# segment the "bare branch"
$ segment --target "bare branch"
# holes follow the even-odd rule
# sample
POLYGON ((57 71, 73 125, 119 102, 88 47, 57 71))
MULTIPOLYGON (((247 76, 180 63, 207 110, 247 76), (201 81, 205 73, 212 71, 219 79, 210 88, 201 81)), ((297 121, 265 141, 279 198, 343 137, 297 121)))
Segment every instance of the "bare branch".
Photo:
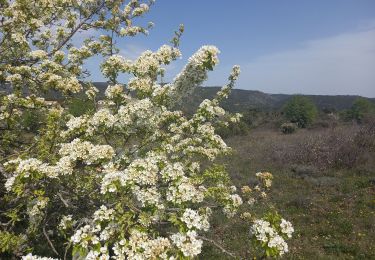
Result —
POLYGON ((52 250, 53 250, 56 255, 60 255, 59 254, 55 248, 53 244, 49 238, 47 233, 45 229, 45 226, 43 226, 43 233, 49 244, 52 250))
POLYGON ((64 39, 64 41, 60 43, 58 47, 53 50, 49 55, 51 56, 61 49, 61 48, 65 46, 65 45, 76 33, 81 27, 97 13, 104 7, 105 3, 105 1, 103 1, 95 10, 91 12, 92 13, 76 26, 66 39, 64 39))
POLYGON ((69 205, 67 201, 62 197, 61 193, 57 193, 57 195, 63 203, 65 206, 65 207, 69 207, 69 205))
POLYGON ((232 257, 237 259, 238 257, 232 253, 228 251, 215 241, 207 238, 205 237, 199 236, 197 237, 205 241, 209 242, 218 248, 224 253, 232 257))

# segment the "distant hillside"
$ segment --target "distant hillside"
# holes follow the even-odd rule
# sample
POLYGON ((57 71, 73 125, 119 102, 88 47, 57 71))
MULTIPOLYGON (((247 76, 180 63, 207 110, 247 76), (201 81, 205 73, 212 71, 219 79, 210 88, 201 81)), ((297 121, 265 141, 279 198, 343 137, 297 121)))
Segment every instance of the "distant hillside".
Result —
MULTIPOLYGON (((240 112, 252 108, 271 109, 275 108, 275 104, 279 101, 268 94, 258 91, 246 90, 234 89, 231 93, 227 99, 223 101, 222 106, 227 110, 233 112, 240 112)), ((193 109, 197 107, 204 99, 212 99, 220 89, 219 87, 198 87, 192 94, 185 99, 186 101, 183 105, 186 110, 193 109)))
MULTIPOLYGON (((239 112, 253 108, 272 109, 280 109, 288 100, 295 95, 279 94, 268 94, 258 91, 249 90, 233 89, 228 99, 223 102, 223 107, 232 112, 239 112)), ((334 96, 324 95, 302 95, 311 99, 316 105, 320 109, 328 108, 338 110, 349 109, 353 103, 359 96, 349 95, 338 95, 334 96)), ((199 87, 194 92, 187 100, 186 106, 193 108, 199 105, 202 100, 208 98, 212 98, 220 88, 218 87, 199 87)), ((375 103, 375 98, 368 99, 375 103)))
MULTIPOLYGON (((222 106, 227 110, 233 112, 241 112, 249 109, 258 108, 265 110, 272 109, 280 109, 288 100, 295 95, 279 94, 268 94, 260 91, 233 89, 231 93, 228 99, 224 100, 222 106)), ((334 96, 324 95, 302 95, 311 99, 320 110, 325 108, 337 110, 349 109, 353 103, 359 96, 351 95, 338 95, 334 96)), ((186 98, 183 104, 183 110, 192 112, 204 99, 212 99, 220 89, 220 87, 198 87, 191 95, 186 98)), ((94 82, 93 84, 97 87, 102 96, 108 84, 104 82, 94 82)), ((9 93, 10 89, 9 85, 0 85, 0 93, 2 92, 9 93)), ((56 92, 51 92, 50 95, 54 98, 58 98, 56 92)), ((370 98, 368 99, 375 103, 375 98, 370 98)))
MULTIPOLYGON (((312 100, 319 109, 323 109, 326 108, 330 109, 341 110, 350 108, 354 101, 355 100, 361 96, 351 95, 302 95, 312 100)), ((277 94, 272 94, 270 95, 279 101, 275 104, 276 107, 280 107, 292 97, 295 95, 277 94)), ((375 103, 375 98, 367 98, 370 100, 375 103)))

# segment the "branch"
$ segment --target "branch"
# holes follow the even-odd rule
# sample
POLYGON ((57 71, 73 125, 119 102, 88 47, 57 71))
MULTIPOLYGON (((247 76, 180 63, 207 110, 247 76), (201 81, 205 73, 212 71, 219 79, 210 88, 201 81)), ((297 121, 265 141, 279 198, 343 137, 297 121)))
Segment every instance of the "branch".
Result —
POLYGON ((63 203, 65 206, 66 207, 68 208, 69 206, 68 202, 64 199, 60 193, 57 193, 57 195, 63 203))
POLYGON ((53 50, 49 55, 51 56, 61 49, 75 34, 84 24, 94 16, 94 14, 98 13, 104 6, 105 5, 105 1, 103 1, 95 10, 91 12, 91 14, 78 24, 76 27, 64 41, 58 45, 58 47, 53 50))
POLYGON ((197 237, 203 240, 211 243, 218 248, 224 253, 234 258, 238 258, 237 256, 232 253, 228 251, 215 241, 207 238, 205 237, 199 236, 197 237))
POLYGON ((43 226, 43 233, 49 244, 52 249, 56 255, 60 255, 59 254, 50 240, 47 233, 45 229, 45 226, 43 226))
POLYGON ((66 248, 65 247, 64 260, 68 259, 67 258, 68 250, 70 249, 71 245, 71 244, 70 242, 66 248))
POLYGON ((6 172, 3 166, 0 164, 0 174, 3 174, 1 175, 6 176, 6 172))

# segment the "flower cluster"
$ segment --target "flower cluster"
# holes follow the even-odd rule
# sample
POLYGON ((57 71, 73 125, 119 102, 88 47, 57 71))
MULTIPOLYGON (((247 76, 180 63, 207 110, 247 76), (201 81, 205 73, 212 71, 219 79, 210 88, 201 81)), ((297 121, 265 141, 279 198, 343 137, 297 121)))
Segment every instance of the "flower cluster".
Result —
POLYGON ((292 236, 293 231, 294 233, 294 229, 291 223, 291 222, 284 220, 286 219, 281 219, 281 225, 280 223, 281 231, 282 233, 286 234, 288 238, 291 238, 292 236))
POLYGON ((112 159, 115 153, 112 147, 108 145, 94 145, 87 141, 82 141, 76 137, 72 142, 68 143, 62 143, 59 152, 60 155, 70 159, 70 161, 74 161, 81 160, 88 164, 92 164, 101 160, 107 160, 112 159))
POLYGON ((21 256, 23 257, 20 259, 25 260, 58 260, 55 258, 47 257, 43 257, 35 255, 33 255, 30 253, 25 256, 21 256))
POLYGON ((271 173, 267 172, 258 172, 257 174, 256 172, 256 176, 260 181, 261 179, 261 181, 266 189, 269 189, 271 187, 272 183, 273 175, 271 173))
MULTIPOLYGON (((285 240, 292 237, 294 230, 290 222, 289 222, 284 219, 279 220, 278 216, 276 215, 276 221, 271 224, 269 221, 261 219, 255 220, 253 224, 250 229, 250 234, 255 238, 255 242, 263 246, 268 257, 269 256, 275 256, 282 255, 288 252, 288 246, 285 240)), ((272 220, 275 220, 273 217, 272 220)))
POLYGON ((105 93, 106 97, 110 99, 115 99, 117 97, 121 97, 121 94, 122 96, 124 90, 122 85, 116 84, 114 85, 109 85, 106 90, 105 93))
POLYGON ((187 208, 180 219, 186 224, 187 228, 192 229, 194 228, 195 229, 207 231, 209 228, 208 216, 206 215, 200 215, 197 211, 187 208))
POLYGON ((177 246, 181 251, 185 257, 193 257, 201 253, 201 249, 202 247, 203 241, 198 238, 196 231, 189 231, 185 234, 181 233, 178 233, 171 235, 170 239, 172 240, 173 244, 177 246))
POLYGON ((115 253, 114 259, 169 259, 167 253, 171 246, 171 244, 168 238, 160 237, 154 238, 156 239, 149 238, 147 234, 136 230, 132 230, 130 235, 129 240, 121 240, 113 246, 114 255, 115 253))
POLYGON ((181 73, 176 76, 172 89, 172 97, 175 102, 187 95, 191 94, 191 93, 195 87, 200 85, 203 81, 207 79, 207 71, 212 70, 214 66, 218 64, 219 61, 217 55, 219 54, 219 50, 214 46, 203 46, 190 58, 188 63, 182 71, 181 73))
POLYGON ((72 221, 72 215, 66 215, 68 216, 63 216, 59 224, 58 228, 62 230, 66 230, 70 225, 71 227, 72 221))
POLYGON ((223 212, 229 217, 233 217, 237 211, 239 207, 243 204, 243 201, 241 197, 237 194, 230 194, 228 197, 229 203, 223 208, 223 212))

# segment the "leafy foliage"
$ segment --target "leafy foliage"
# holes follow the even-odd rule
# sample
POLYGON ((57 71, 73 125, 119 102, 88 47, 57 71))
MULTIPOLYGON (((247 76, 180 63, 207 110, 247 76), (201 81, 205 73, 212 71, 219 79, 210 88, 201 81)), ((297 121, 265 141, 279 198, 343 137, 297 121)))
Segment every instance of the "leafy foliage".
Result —
POLYGON ((375 103, 372 102, 367 99, 363 98, 359 98, 354 101, 352 106, 351 109, 342 112, 342 117, 346 120, 355 120, 359 123, 362 123, 367 120, 370 120, 375 117, 375 103))
POLYGON ((314 121, 318 114, 317 108, 316 107, 308 98, 301 96, 295 96, 284 105, 283 111, 287 119, 291 121, 292 123, 296 123, 299 127, 304 128, 310 124, 314 121))

